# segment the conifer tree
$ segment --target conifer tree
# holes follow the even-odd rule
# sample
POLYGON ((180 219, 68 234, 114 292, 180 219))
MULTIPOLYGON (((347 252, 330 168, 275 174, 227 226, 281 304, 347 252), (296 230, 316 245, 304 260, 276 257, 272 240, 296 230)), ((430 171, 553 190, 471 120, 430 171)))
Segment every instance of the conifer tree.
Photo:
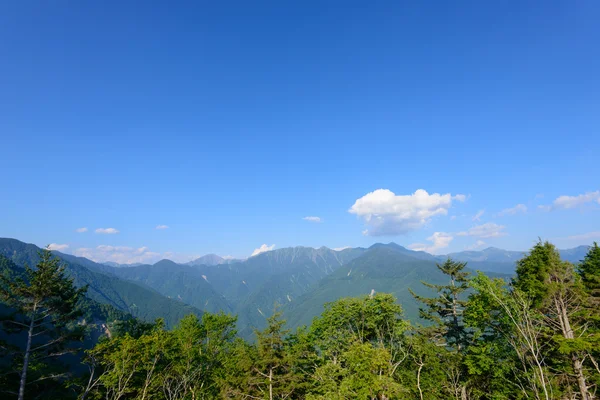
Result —
MULTIPOLYGON (((587 355, 585 350, 591 347, 593 338, 589 336, 584 307, 587 295, 584 290, 579 276, 571 263, 561 260, 559 252, 551 243, 540 241, 532 249, 529 254, 517 262, 517 274, 512 283, 515 288, 526 294, 532 302, 532 306, 538 310, 544 316, 544 320, 548 330, 554 333, 552 340, 558 344, 558 351, 565 355, 572 369, 572 374, 575 378, 577 389, 569 387, 565 389, 567 393, 578 392, 581 400, 593 399, 589 385, 589 374, 584 364, 587 355)), ((555 360, 557 364, 567 360, 555 360)))
POLYGON ((420 296, 416 294, 411 290, 412 295, 426 307, 420 308, 420 314, 422 318, 434 322, 435 326, 431 329, 435 335, 444 337, 447 345, 454 348, 459 351, 464 348, 467 340, 467 334, 462 320, 465 306, 467 302, 461 299, 461 295, 467 290, 469 273, 463 271, 466 265, 464 262, 456 262, 449 258, 442 264, 436 264, 438 269, 450 278, 448 285, 440 285, 422 282, 426 286, 434 290, 438 293, 437 297, 429 298, 420 296))
MULTIPOLYGON (((26 331, 26 342, 20 355, 21 370, 19 383, 18 400, 24 399, 30 365, 52 357, 57 357, 72 351, 66 347, 66 342, 82 339, 83 330, 81 326, 76 326, 76 321, 83 314, 77 305, 87 288, 76 288, 72 279, 67 277, 64 268, 48 249, 44 249, 39 254, 39 261, 34 269, 26 266, 23 275, 10 274, 6 270, 1 276, 0 299, 16 311, 14 318, 3 321, 3 325, 11 327, 12 331, 26 331)), ((49 379, 58 376, 39 376, 37 380, 49 379)))

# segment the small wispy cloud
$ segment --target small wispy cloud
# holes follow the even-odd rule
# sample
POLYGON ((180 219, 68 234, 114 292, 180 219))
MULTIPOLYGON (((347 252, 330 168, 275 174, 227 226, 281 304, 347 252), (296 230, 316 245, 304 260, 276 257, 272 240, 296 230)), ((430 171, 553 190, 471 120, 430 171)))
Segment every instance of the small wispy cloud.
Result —
POLYGON ((538 208, 544 211, 550 211, 558 209, 571 209, 580 207, 585 204, 592 202, 596 202, 600 205, 600 191, 594 191, 574 196, 562 195, 555 199, 551 205, 538 206, 538 208))
POLYGON ((477 240, 474 244, 469 246, 465 246, 465 250, 475 250, 482 247, 486 245, 486 243, 485 242, 481 240, 477 240))
POLYGON ((99 228, 95 230, 95 233, 100 234, 118 234, 119 232, 120 231, 114 228, 99 228))
POLYGON ((480 221, 480 219, 483 215, 485 212, 485 210, 480 210, 472 217, 472 221, 480 221))
POLYGON ((562 238, 558 238, 559 240, 580 241, 585 241, 589 240, 600 239, 600 231, 595 231, 591 232, 569 236, 562 238))
POLYGON ((481 225, 475 226, 466 231, 456 233, 459 236, 470 236, 484 238, 488 238, 505 236, 507 234, 503 231, 505 228, 505 226, 492 223, 486 223, 481 225))
POLYGON ((68 244, 62 244, 52 243, 46 247, 50 250, 63 251, 70 247, 69 246, 68 244))
POLYGON ((507 208, 497 213, 498 214, 495 215, 500 217, 510 215, 514 215, 518 213, 526 213, 528 209, 524 204, 517 204, 517 205, 511 208, 507 208))
POLYGON ((84 233, 88 231, 88 228, 86 227, 80 227, 82 228, 77 228, 75 231, 75 232, 80 233, 84 233))
POLYGON ((316 216, 308 216, 301 218, 306 221, 318 223, 322 222, 322 219, 320 217, 316 216))
POLYGON ((331 250, 337 251, 341 251, 343 250, 353 248, 349 246, 344 246, 346 247, 340 247, 334 248, 331 250))
POLYGON ((160 230, 164 230, 169 228, 169 226, 165 225, 157 225, 155 229, 160 230))
POLYGON ((262 253, 265 252, 273 250, 275 248, 275 244, 273 244, 270 246, 263 244, 252 252, 251 257, 262 253))
POLYGON ((450 242, 455 238, 451 234, 443 232, 435 232, 426 240, 433 242, 430 245, 419 243, 412 244, 408 246, 409 249, 417 251, 424 251, 428 253, 435 254, 440 250, 449 246, 450 242))

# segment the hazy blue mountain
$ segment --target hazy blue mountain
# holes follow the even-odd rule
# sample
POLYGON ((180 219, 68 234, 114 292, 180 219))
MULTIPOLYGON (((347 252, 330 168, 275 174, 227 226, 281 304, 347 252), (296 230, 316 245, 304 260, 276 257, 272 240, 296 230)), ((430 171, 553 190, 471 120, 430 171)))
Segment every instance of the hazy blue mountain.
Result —
POLYGON ((481 262, 485 261, 492 262, 507 262, 514 263, 525 255, 525 252, 514 251, 510 251, 492 247, 489 247, 480 251, 465 251, 447 254, 447 255, 438 257, 441 259, 445 259, 448 257, 458 261, 464 261, 468 262, 475 261, 481 262))
POLYGON ((578 263, 583 260, 586 254, 588 253, 590 245, 583 245, 570 249, 560 250, 561 258, 567 261, 574 263, 578 263))
MULTIPOLYGON (((516 266, 516 262, 526 254, 527 252, 511 251, 490 247, 480 251, 467 251, 459 252, 437 257, 440 261, 450 257, 458 261, 466 261, 471 269, 484 271, 513 274, 516 266)), ((559 250, 562 259, 573 263, 577 263, 583 259, 588 250, 589 246, 585 245, 570 249, 559 250)))
MULTIPOLYGON (((173 326, 184 316, 191 313, 201 315, 203 311, 176 300, 167 298, 149 287, 122 279, 116 276, 103 272, 103 268, 111 268, 88 260, 55 252, 57 256, 62 259, 68 272, 74 279, 75 285, 80 286, 88 285, 87 297, 99 303, 107 304, 147 321, 153 321, 157 318, 163 318, 168 326, 173 326)), ((38 253, 41 249, 32 244, 27 244, 14 239, 8 239, 0 238, 0 253, 19 266, 27 265, 34 266, 39 261, 38 253)))
POLYGON ((152 265, 142 265, 126 268, 112 268, 112 273, 121 278, 146 285, 152 288, 163 295, 180 300, 201 310, 215 313, 219 311, 231 312, 232 308, 224 297, 214 289, 200 270, 196 267, 178 264, 168 260, 162 260, 152 265))
POLYGON ((144 265, 141 263, 121 264, 114 262, 109 261, 101 263, 103 264, 111 267, 122 268, 133 267, 141 265, 144 265))
POLYGON ((368 249, 387 248, 392 249, 397 253, 404 254, 414 258, 423 260, 434 261, 438 260, 438 257, 426 252, 422 251, 416 251, 408 249, 393 242, 387 244, 379 243, 374 244, 368 249))
POLYGON ((227 261, 223 258, 215 254, 207 254, 192 261, 185 263, 185 265, 196 266, 203 265, 212 266, 222 264, 226 262, 227 261))

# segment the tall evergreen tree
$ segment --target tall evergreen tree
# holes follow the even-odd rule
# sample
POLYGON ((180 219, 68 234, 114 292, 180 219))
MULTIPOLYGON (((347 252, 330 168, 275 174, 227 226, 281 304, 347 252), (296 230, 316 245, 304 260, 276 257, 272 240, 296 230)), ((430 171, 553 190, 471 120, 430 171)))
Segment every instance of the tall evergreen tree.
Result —
POLYGON ((434 322, 435 326, 432 329, 436 334, 444 337, 447 345, 454 348, 459 351, 463 349, 467 341, 467 333, 462 320, 465 307, 467 302, 460 297, 468 288, 468 279, 469 273, 463 271, 467 263, 454 261, 449 258, 442 264, 437 264, 437 268, 451 279, 447 285, 439 285, 421 282, 426 286, 436 291, 439 296, 431 298, 423 297, 416 294, 411 290, 412 295, 425 306, 420 309, 420 314, 422 318, 434 322))
POLYGON ((593 302, 595 306, 600 306, 600 248, 597 242, 594 242, 585 257, 579 265, 578 271, 582 279, 582 282, 592 298, 593 302))
MULTIPOLYGON (((587 350, 592 344, 592 339, 587 331, 587 321, 583 312, 586 299, 586 295, 580 278, 572 264, 561 260, 559 252, 551 243, 539 241, 532 249, 529 254, 517 262, 517 273, 512 283, 515 288, 524 293, 531 299, 533 307, 540 311, 543 316, 548 329, 554 333, 553 339, 559 346, 557 350, 568 358, 572 369, 572 374, 576 379, 577 390, 570 387, 564 389, 568 392, 578 392, 581 399, 586 400, 593 398, 589 388, 589 374, 584 365, 587 350)), ((555 360, 559 363, 567 360, 555 360)))
POLYGON ((294 377, 291 370, 291 364, 286 350, 286 344, 284 338, 289 332, 283 328, 286 321, 281 319, 282 311, 275 310, 274 314, 267 319, 268 326, 262 331, 256 331, 258 356, 256 365, 254 370, 260 383, 258 384, 259 390, 264 391, 269 400, 289 398, 294 390, 294 377))
MULTIPOLYGON (((83 326, 77 326, 76 321, 82 314, 78 304, 86 290, 85 288, 76 288, 72 280, 66 276, 64 268, 48 249, 44 249, 39 254, 40 260, 34 269, 26 265, 23 276, 10 274, 6 270, 1 276, 0 299, 16 311, 14 318, 3 321, 3 326, 10 326, 11 331, 26 331, 26 339, 20 357, 21 369, 19 383, 18 400, 24 400, 25 392, 30 366, 53 357, 58 357, 73 350, 66 348, 66 343, 73 340, 81 340, 83 336, 83 326)), ((37 380, 47 379, 57 376, 38 376, 37 380)))

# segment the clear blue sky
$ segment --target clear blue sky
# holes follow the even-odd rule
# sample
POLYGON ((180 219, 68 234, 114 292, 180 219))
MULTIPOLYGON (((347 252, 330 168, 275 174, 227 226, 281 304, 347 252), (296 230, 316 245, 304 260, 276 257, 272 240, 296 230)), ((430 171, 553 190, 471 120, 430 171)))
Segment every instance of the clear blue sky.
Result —
POLYGON ((367 246, 375 242, 390 241, 443 253, 477 246, 528 249, 539 235, 567 248, 600 239, 599 167, 600 129, 600 3, 593 1, 352 2, 344 1, 255 2, 7 1, 0 3, 0 169, 0 235, 42 245, 55 243, 67 252, 123 261, 168 255, 177 260, 209 252, 244 257, 260 246, 367 246), (368 196, 349 213, 356 201, 379 188, 391 191, 368 196), (409 197, 419 189, 442 196, 409 197), (119 230, 116 234, 94 233, 99 228, 119 230), (129 247, 140 250, 97 248, 101 245, 129 247), (302 220, 307 216, 320 217, 321 223, 302 220))

